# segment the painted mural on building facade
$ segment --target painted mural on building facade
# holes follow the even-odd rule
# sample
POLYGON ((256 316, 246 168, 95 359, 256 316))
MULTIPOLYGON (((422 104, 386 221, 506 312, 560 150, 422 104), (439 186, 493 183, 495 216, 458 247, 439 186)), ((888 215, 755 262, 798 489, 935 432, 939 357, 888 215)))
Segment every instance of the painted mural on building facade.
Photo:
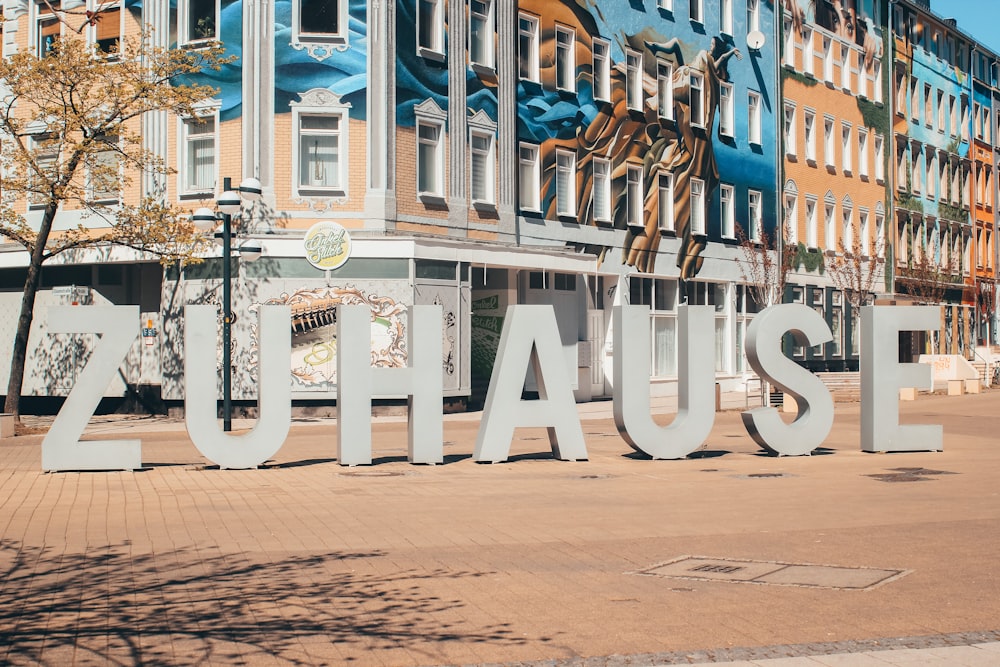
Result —
POLYGON ((736 233, 721 228, 720 183, 731 187, 736 223, 747 229, 752 190, 760 221, 773 228, 775 176, 773 49, 748 50, 745 37, 751 28, 773 35, 773 1, 760 0, 753 15, 737 10, 724 33, 717 11, 708 11, 696 21, 687 15, 686 3, 675 2, 673 12, 660 9, 654 0, 597 6, 582 0, 559 3, 531 0, 519 3, 521 52, 533 20, 539 43, 538 73, 526 71, 523 57, 517 94, 519 141, 538 144, 542 175, 541 213, 548 221, 573 217, 583 224, 610 227, 622 231, 620 247, 587 248, 606 261, 633 267, 641 271, 692 278, 701 270, 706 243, 736 233), (559 156, 567 151, 575 157, 575 199, 573 207, 559 201, 559 156), (630 166, 641 166, 642 212, 629 211, 630 166), (566 34, 572 34, 576 61, 571 82, 559 68, 560 50, 565 48, 566 34), (673 201, 660 206, 660 192, 669 192, 661 178, 672 179, 673 201), (667 206, 673 210, 666 222, 661 215, 667 206), (668 245, 677 257, 662 252, 668 245), (677 243, 663 241, 676 235, 677 243), (756 113, 759 125, 748 117, 756 113))

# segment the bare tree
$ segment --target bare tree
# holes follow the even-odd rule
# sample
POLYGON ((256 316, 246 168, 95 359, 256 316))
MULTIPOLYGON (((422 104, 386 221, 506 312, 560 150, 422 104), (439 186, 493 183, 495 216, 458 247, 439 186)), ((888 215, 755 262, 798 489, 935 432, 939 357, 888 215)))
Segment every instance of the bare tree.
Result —
POLYGON ((952 253, 948 253, 943 262, 936 260, 934 252, 921 252, 910 258, 906 265, 897 269, 896 277, 901 291, 913 297, 919 304, 940 305, 943 301, 946 293, 949 288, 955 285, 955 276, 958 271, 957 263, 952 253))
MULTIPOLYGON (((198 256, 202 241, 184 211, 153 195, 126 196, 135 176, 146 174, 162 176, 173 172, 161 157, 143 148, 139 124, 145 113, 163 111, 182 117, 198 117, 199 104, 216 94, 213 88, 183 82, 204 69, 218 69, 228 61, 218 43, 208 43, 196 50, 165 49, 153 46, 147 33, 100 49, 79 36, 73 28, 67 37, 57 39, 40 55, 26 49, 0 61, 0 80, 5 83, 0 101, 0 139, 2 143, 3 198, 0 202, 0 236, 25 248, 29 261, 12 352, 5 411, 18 415, 29 335, 43 262, 72 249, 111 245, 127 246, 167 261, 186 261, 198 256), (76 216, 76 225, 55 231, 56 216, 67 221, 66 211, 76 216)), ((99 21, 101 15, 91 12, 80 20, 87 22, 99 21)), ((73 18, 62 13, 63 23, 73 18)))
POLYGON ((765 231, 761 229, 759 239, 750 239, 740 225, 737 232, 742 256, 738 263, 743 280, 747 283, 748 292, 759 307, 764 308, 782 302, 788 275, 797 249, 788 242, 788 229, 786 224, 781 229, 780 235, 773 238, 765 231), (780 238, 780 249, 776 243, 780 238))
POLYGON ((876 286, 883 280, 885 267, 884 252, 884 240, 880 238, 874 239, 874 248, 865 248, 859 234, 855 233, 848 247, 841 238, 838 243, 839 253, 826 262, 826 270, 835 286, 843 292, 845 300, 850 304, 853 316, 857 318, 861 307, 868 304, 876 292, 876 286))

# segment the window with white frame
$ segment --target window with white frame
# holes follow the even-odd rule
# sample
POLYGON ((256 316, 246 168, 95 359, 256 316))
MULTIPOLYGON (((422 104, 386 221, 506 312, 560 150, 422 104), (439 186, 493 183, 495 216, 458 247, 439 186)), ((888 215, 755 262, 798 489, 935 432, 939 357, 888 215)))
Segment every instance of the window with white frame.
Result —
POLYGON ((815 165, 816 159, 816 124, 815 111, 805 108, 803 117, 804 119, 805 145, 805 157, 808 162, 815 165))
POLYGON ((863 178, 867 178, 869 174, 869 160, 868 153, 869 149, 868 142, 868 130, 862 127, 858 127, 858 173, 863 178))
POLYGON ((660 173, 658 177, 658 225, 660 230, 666 232, 675 232, 674 204, 674 181, 672 173, 660 173))
POLYGON ((106 5, 100 5, 99 18, 91 28, 92 41, 99 53, 106 57, 116 56, 119 50, 121 37, 123 30, 123 13, 120 6, 110 3, 106 5))
POLYGON ((895 111, 898 116, 905 117, 908 96, 907 95, 906 81, 904 77, 904 73, 902 69, 896 69, 894 73, 895 91, 895 111))
POLYGON ((818 248, 817 202, 816 197, 807 196, 805 202, 806 232, 806 244, 808 248, 814 249, 818 248))
POLYGON ((885 253, 885 217, 883 213, 877 211, 875 218, 875 243, 876 253, 879 258, 883 260, 885 253))
POLYGON ((794 103, 786 101, 784 105, 784 116, 783 120, 784 128, 784 143, 787 156, 795 157, 797 152, 796 147, 796 130, 795 123, 796 107, 794 103))
POLYGON ((417 119, 417 196, 443 197, 445 193, 444 188, 444 122, 439 120, 417 119))
POLYGON ((725 34, 729 35, 733 35, 733 0, 720 0, 720 31, 725 34))
POLYGON ((874 174, 875 178, 878 183, 884 183, 885 177, 884 160, 885 162, 884 145, 884 137, 880 134, 875 134, 874 141, 874 148, 875 158, 874 167, 874 174))
POLYGON ((803 72, 809 75, 813 75, 814 71, 814 59, 813 30, 805 26, 802 31, 803 41, 803 72))
POLYGON ((867 257, 871 255, 870 222, 870 211, 866 208, 859 208, 859 235, 862 254, 867 257))
POLYGON ((948 111, 949 116, 950 136, 958 136, 958 127, 957 114, 956 99, 954 95, 949 95, 949 104, 948 111))
POLYGON ((626 52, 626 103, 629 110, 640 110, 642 107, 642 80, 643 70, 641 53, 628 49, 626 52))
POLYGON ((626 189, 627 211, 626 224, 631 227, 644 227, 643 213, 644 203, 643 180, 643 169, 642 165, 636 165, 628 164, 626 172, 626 189))
POLYGON ((690 0, 690 20, 695 22, 704 23, 704 15, 703 0, 690 0))
POLYGON ((824 224, 825 245, 827 250, 834 251, 836 250, 835 204, 827 202, 824 207, 825 211, 824 224))
POLYGON ((946 111, 943 92, 939 90, 937 93, 937 130, 942 133, 944 133, 946 128, 946 111))
POLYGON ((611 211, 611 163, 608 159, 595 157, 592 162, 593 174, 593 193, 592 191, 594 217, 596 221, 605 222, 610 222, 612 218, 611 211))
POLYGON ((673 11, 673 0, 657 0, 657 7, 662 10, 667 11, 673 11))
POLYGON ((734 189, 731 185, 723 184, 720 187, 720 219, 721 235, 725 238, 735 238, 735 212, 734 189))
POLYGON ((56 12, 61 10, 61 0, 55 0, 48 3, 43 2, 34 4, 35 12, 35 53, 40 58, 47 56, 54 47, 56 40, 60 37, 62 23, 56 12))
POLYGON ((576 196, 576 156, 574 152, 565 150, 556 150, 556 208, 558 216, 574 217, 577 211, 576 196))
POLYGON ((797 243, 798 239, 797 194, 793 192, 785 192, 784 199, 784 223, 785 227, 788 231, 788 239, 789 243, 797 243))
POLYGON ((444 52, 444 0, 417 0, 417 41, 418 51, 423 55, 441 56, 444 52))
POLYGON ((920 103, 918 89, 918 83, 916 79, 911 77, 910 82, 910 94, 909 98, 910 108, 910 117, 912 121, 917 122, 919 119, 919 115, 920 103))
POLYGON ((720 118, 719 131, 720 135, 725 136, 732 137, 734 133, 735 114, 734 93, 734 89, 732 84, 725 82, 720 82, 720 100, 719 104, 720 112, 720 118))
POLYGON ((882 77, 881 62, 877 59, 872 62, 873 92, 872 98, 877 103, 883 103, 883 98, 882 77))
POLYGON ((906 144, 898 145, 897 151, 896 170, 896 179, 897 189, 905 192, 908 188, 908 167, 909 161, 906 146, 906 144))
POLYGON ((204 194, 212 192, 215 188, 217 151, 216 128, 217 121, 215 114, 180 120, 180 144, 181 158, 179 162, 180 170, 180 195, 204 194))
POLYGON ((924 117, 925 125, 930 128, 933 128, 933 126, 935 115, 933 107, 933 96, 932 87, 925 83, 923 97, 924 117))
POLYGON ((657 98, 658 114, 660 118, 667 119, 673 119, 674 115, 673 92, 673 64, 667 61, 661 60, 657 60, 657 98))
POLYGON ((692 178, 690 181, 690 213, 691 235, 705 235, 706 231, 706 201, 705 184, 703 180, 692 178))
POLYGON ((470 0, 469 25, 469 57, 472 64, 491 69, 495 68, 494 23, 494 0, 470 0))
POLYGON ((853 252, 854 245, 853 230, 853 206, 848 198, 842 205, 842 227, 841 236, 843 247, 846 252, 853 252))
POLYGON ((692 71, 689 75, 689 106, 692 126, 705 127, 704 79, 703 74, 692 71))
POLYGON ((762 145, 762 127, 761 98, 760 93, 753 91, 748 91, 748 140, 751 144, 762 145))
POLYGON ((102 149, 92 154, 92 160, 87 169, 88 195, 92 201, 101 202, 117 201, 120 197, 121 167, 119 140, 118 135, 105 134, 95 137, 95 141, 102 149))
POLYGON ((558 89, 572 92, 576 91, 575 33, 573 29, 562 26, 556 26, 555 36, 556 40, 556 84, 558 89))
POLYGON ((912 155, 911 174, 912 181, 911 184, 911 191, 915 194, 920 194, 923 190, 922 186, 923 174, 924 170, 921 164, 923 153, 918 147, 914 146, 911 151, 912 155))
POLYGON ((674 377, 677 373, 677 333, 676 328, 677 280, 658 279, 636 276, 630 276, 628 280, 628 303, 632 305, 645 305, 650 307, 651 312, 652 344, 651 354, 652 366, 649 373, 654 377, 674 377))
POLYGON ((341 194, 345 191, 345 169, 346 161, 343 156, 344 120, 342 114, 324 114, 298 113, 297 117, 298 139, 297 144, 298 152, 296 185, 299 191, 329 191, 341 194))
POLYGON ((189 44, 214 40, 218 39, 219 0, 179 0, 178 5, 179 15, 179 22, 182 29, 181 40, 182 44, 189 44))
POLYGON ((783 22, 783 34, 785 38, 783 49, 783 64, 794 69, 795 63, 795 33, 791 19, 785 19, 783 22))
POLYGON ((293 42, 324 42, 345 43, 347 35, 347 0, 293 0, 292 7, 293 42))
POLYGON ((518 20, 518 51, 519 75, 521 79, 535 82, 539 82, 539 21, 537 17, 520 12, 518 20))
POLYGON ((834 79, 835 48, 839 51, 838 43, 833 40, 831 36, 823 35, 822 38, 823 60, 823 80, 833 85, 834 79))
POLYGON ((522 210, 536 212, 540 210, 540 178, 539 145, 521 142, 519 146, 519 205, 522 210))
POLYGON ((836 164, 836 146, 834 130, 836 124, 832 116, 824 116, 824 164, 828 167, 834 167, 836 164))
POLYGON ((926 187, 927 185, 927 196, 932 199, 936 197, 935 189, 937 178, 937 157, 936 150, 932 147, 928 147, 925 159, 925 163, 927 170, 926 187))
POLYGON ((597 100, 606 101, 610 100, 611 94, 611 78, 610 45, 606 40, 594 38, 592 47, 593 53, 594 97, 597 100))
POLYGON ((747 16, 747 30, 748 32, 760 31, 760 19, 759 0, 747 0, 746 6, 747 16))
POLYGON ((851 157, 852 151, 852 140, 851 142, 852 129, 851 125, 842 122, 841 134, 842 132, 842 168, 844 172, 849 174, 852 170, 852 161, 851 157))
POLYGON ((960 118, 960 137, 967 142, 969 139, 969 105, 968 98, 964 93, 961 97, 960 118))
POLYGON ((495 144, 495 137, 494 133, 478 130, 470 130, 470 190, 472 202, 475 203, 491 205, 495 203, 495 175, 496 167, 495 144))
MULTIPOLYGON (((842 44, 840 48, 841 54, 841 81, 840 85, 843 90, 847 91, 851 90, 851 79, 852 71, 851 57, 853 52, 850 46, 846 44, 842 44)), ((864 77, 859 67, 859 87, 863 92, 864 86, 864 77)))
POLYGON ((39 172, 45 176, 44 180, 38 178, 33 171, 29 176, 30 185, 34 191, 29 198, 29 205, 33 207, 41 207, 47 204, 49 199, 43 192, 49 192, 50 184, 56 179, 56 169, 59 158, 59 142, 53 135, 46 133, 38 133, 28 137, 29 148, 34 153, 34 160, 39 172))
POLYGON ((763 227, 762 216, 763 216, 762 203, 762 192, 754 190, 748 190, 748 224, 749 228, 747 234, 750 241, 760 241, 763 227))

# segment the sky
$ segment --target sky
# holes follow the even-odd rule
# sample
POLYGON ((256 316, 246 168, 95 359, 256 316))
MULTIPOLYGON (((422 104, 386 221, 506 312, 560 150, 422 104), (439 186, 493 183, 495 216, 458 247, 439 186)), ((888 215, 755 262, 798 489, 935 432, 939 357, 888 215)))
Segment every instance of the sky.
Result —
POLYGON ((942 18, 957 18, 959 30, 973 37, 995 53, 1000 53, 1000 32, 996 28, 1000 14, 1000 0, 930 0, 931 11, 942 18))

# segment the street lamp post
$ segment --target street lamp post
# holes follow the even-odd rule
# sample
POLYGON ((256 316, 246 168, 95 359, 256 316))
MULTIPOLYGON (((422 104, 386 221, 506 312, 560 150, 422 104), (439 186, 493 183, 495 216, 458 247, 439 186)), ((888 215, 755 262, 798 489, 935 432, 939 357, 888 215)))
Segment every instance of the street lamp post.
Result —
MULTIPOLYGON (((217 200, 218 215, 210 209, 205 208, 197 209, 192 218, 196 226, 205 231, 212 229, 219 220, 222 224, 221 235, 223 262, 222 294, 223 308, 223 431, 228 432, 232 430, 232 376, 231 357, 233 316, 232 311, 232 216, 240 213, 244 198, 252 203, 261 198, 261 182, 254 178, 245 179, 236 190, 232 189, 231 178, 225 177, 223 183, 223 192, 217 200)), ((247 247, 245 254, 246 261, 253 261, 260 256, 260 249, 247 247)))

